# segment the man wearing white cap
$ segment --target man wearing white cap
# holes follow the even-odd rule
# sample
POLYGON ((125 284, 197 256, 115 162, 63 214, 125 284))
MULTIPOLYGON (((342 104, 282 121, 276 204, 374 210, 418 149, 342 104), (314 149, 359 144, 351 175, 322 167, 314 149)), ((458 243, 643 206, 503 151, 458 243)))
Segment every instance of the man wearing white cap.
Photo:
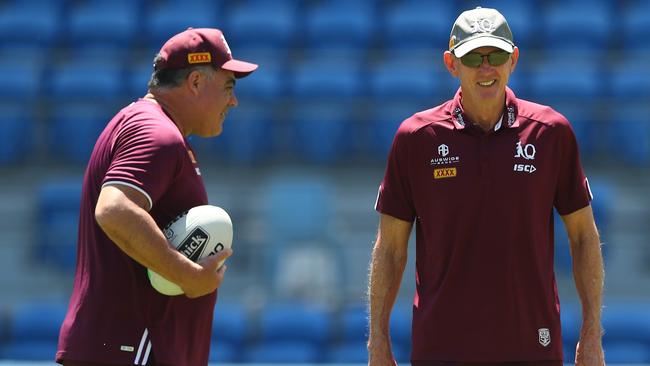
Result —
POLYGON ((408 241, 414 221, 416 230, 416 293, 414 297, 411 362, 416 366, 475 364, 502 364, 562 366, 563 358, 559 300, 554 274, 553 208, 561 215, 570 240, 576 287, 582 303, 583 320, 575 362, 581 365, 603 365, 600 313, 604 274, 599 237, 590 206, 592 196, 580 162, 575 136, 567 119, 549 107, 519 99, 506 84, 518 61, 519 53, 506 20, 497 10, 478 8, 461 13, 453 26, 448 51, 444 52, 444 62, 449 72, 460 80, 460 87, 453 99, 431 109, 414 114, 400 125, 393 142, 375 208, 381 215, 378 236, 374 247, 369 282, 370 324, 368 347, 370 365, 394 365, 389 332, 389 320, 406 262, 408 241))
POLYGON ((174 36, 165 43, 154 60, 154 68, 146 95, 118 112, 99 136, 85 173, 81 201, 77 265, 68 313, 61 327, 56 361, 68 366, 128 365, 183 366, 207 365, 210 347, 211 327, 217 289, 222 282, 226 268, 218 264, 232 253, 229 249, 195 263, 184 256, 168 243, 161 229, 175 217, 193 207, 207 204, 208 200, 197 159, 187 139, 189 135, 211 137, 219 135, 228 109, 238 105, 234 92, 236 78, 244 77, 256 69, 257 65, 234 59, 221 31, 216 28, 189 29, 174 36), (180 286, 185 295, 165 296, 153 289, 147 277, 147 267, 180 286))

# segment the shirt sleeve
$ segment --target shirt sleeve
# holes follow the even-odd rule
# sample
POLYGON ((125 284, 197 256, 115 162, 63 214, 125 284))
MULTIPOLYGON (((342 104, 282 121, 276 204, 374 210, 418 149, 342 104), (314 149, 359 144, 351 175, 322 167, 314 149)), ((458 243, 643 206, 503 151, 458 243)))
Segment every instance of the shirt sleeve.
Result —
POLYGON ((145 194, 150 204, 150 209, 165 192, 172 183, 178 173, 182 155, 185 151, 180 134, 154 120, 138 120, 125 123, 117 134, 112 147, 112 159, 101 186, 114 184, 131 186, 145 194))
POLYGON ((392 216, 405 221, 412 222, 416 215, 411 192, 411 188, 409 176, 409 147, 408 140, 411 135, 405 123, 402 123, 397 132, 393 141, 388 158, 385 174, 384 178, 380 185, 375 208, 378 212, 392 216))
POLYGON ((576 211, 589 205, 592 198, 587 179, 584 174, 580 159, 578 145, 575 135, 568 121, 563 118, 562 123, 558 124, 560 158, 558 163, 560 164, 559 172, 556 190, 555 194, 554 205, 560 215, 566 215, 576 211))

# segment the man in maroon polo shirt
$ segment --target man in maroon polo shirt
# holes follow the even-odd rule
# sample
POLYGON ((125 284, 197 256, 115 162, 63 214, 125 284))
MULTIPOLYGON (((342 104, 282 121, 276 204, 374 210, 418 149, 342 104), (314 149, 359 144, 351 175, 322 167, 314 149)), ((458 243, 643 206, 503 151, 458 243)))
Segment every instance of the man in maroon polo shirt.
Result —
POLYGON ((154 60, 154 69, 146 95, 118 112, 98 138, 85 173, 80 212, 77 265, 68 313, 61 327, 56 361, 66 366, 87 365, 159 365, 194 366, 207 364, 216 291, 223 279, 226 266, 217 267, 218 263, 230 255, 230 250, 194 263, 170 246, 160 228, 181 213, 195 206, 207 204, 208 200, 196 157, 187 140, 190 134, 206 137, 220 135, 227 110, 238 105, 234 93, 235 79, 246 76, 257 68, 255 64, 234 60, 222 32, 217 29, 190 29, 174 36, 165 43, 154 60), (155 291, 148 281, 147 267, 181 286, 186 296, 165 296, 155 291))
POLYGON ((416 291, 413 307, 412 345, 412 365, 497 364, 514 362, 529 365, 562 365, 563 355, 558 296, 553 268, 553 208, 562 216, 570 240, 576 286, 582 303, 583 320, 575 362, 582 365, 603 365, 600 314, 603 280, 603 268, 599 238, 590 206, 591 194, 579 160, 577 142, 568 121, 551 108, 519 99, 506 85, 517 63, 519 53, 505 18, 497 10, 478 8, 462 13, 453 25, 449 50, 444 53, 444 62, 449 72, 460 80, 460 89, 452 99, 434 108, 417 113, 403 122, 396 133, 375 208, 381 213, 379 231, 373 252, 369 282, 370 328, 368 345, 370 365, 395 365, 389 338, 389 320, 406 262, 408 241, 414 221, 416 234, 416 291))

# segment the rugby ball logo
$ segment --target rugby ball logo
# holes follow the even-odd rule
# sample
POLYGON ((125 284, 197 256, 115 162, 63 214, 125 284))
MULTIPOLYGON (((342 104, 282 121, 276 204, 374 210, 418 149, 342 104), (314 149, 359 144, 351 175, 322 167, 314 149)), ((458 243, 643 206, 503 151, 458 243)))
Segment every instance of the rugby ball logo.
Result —
MULTIPOLYGON (((232 223, 230 218, 226 211, 219 207, 210 205, 204 205, 195 207, 181 214, 163 228, 163 233, 171 245, 192 261, 197 261, 231 247, 233 234, 232 223)), ((177 285, 152 270, 147 269, 148 277, 154 289, 163 294, 171 296, 183 294, 182 289, 177 285)))

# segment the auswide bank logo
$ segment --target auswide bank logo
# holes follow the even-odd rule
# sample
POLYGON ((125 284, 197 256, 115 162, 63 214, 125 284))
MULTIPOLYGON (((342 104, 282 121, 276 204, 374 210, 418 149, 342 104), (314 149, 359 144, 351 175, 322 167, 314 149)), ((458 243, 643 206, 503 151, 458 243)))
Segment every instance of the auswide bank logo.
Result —
POLYGON ((459 156, 449 156, 451 150, 450 150, 449 146, 445 144, 439 145, 437 150, 438 152, 438 157, 435 157, 430 160, 430 165, 445 165, 449 164, 458 163, 460 160, 459 156))

